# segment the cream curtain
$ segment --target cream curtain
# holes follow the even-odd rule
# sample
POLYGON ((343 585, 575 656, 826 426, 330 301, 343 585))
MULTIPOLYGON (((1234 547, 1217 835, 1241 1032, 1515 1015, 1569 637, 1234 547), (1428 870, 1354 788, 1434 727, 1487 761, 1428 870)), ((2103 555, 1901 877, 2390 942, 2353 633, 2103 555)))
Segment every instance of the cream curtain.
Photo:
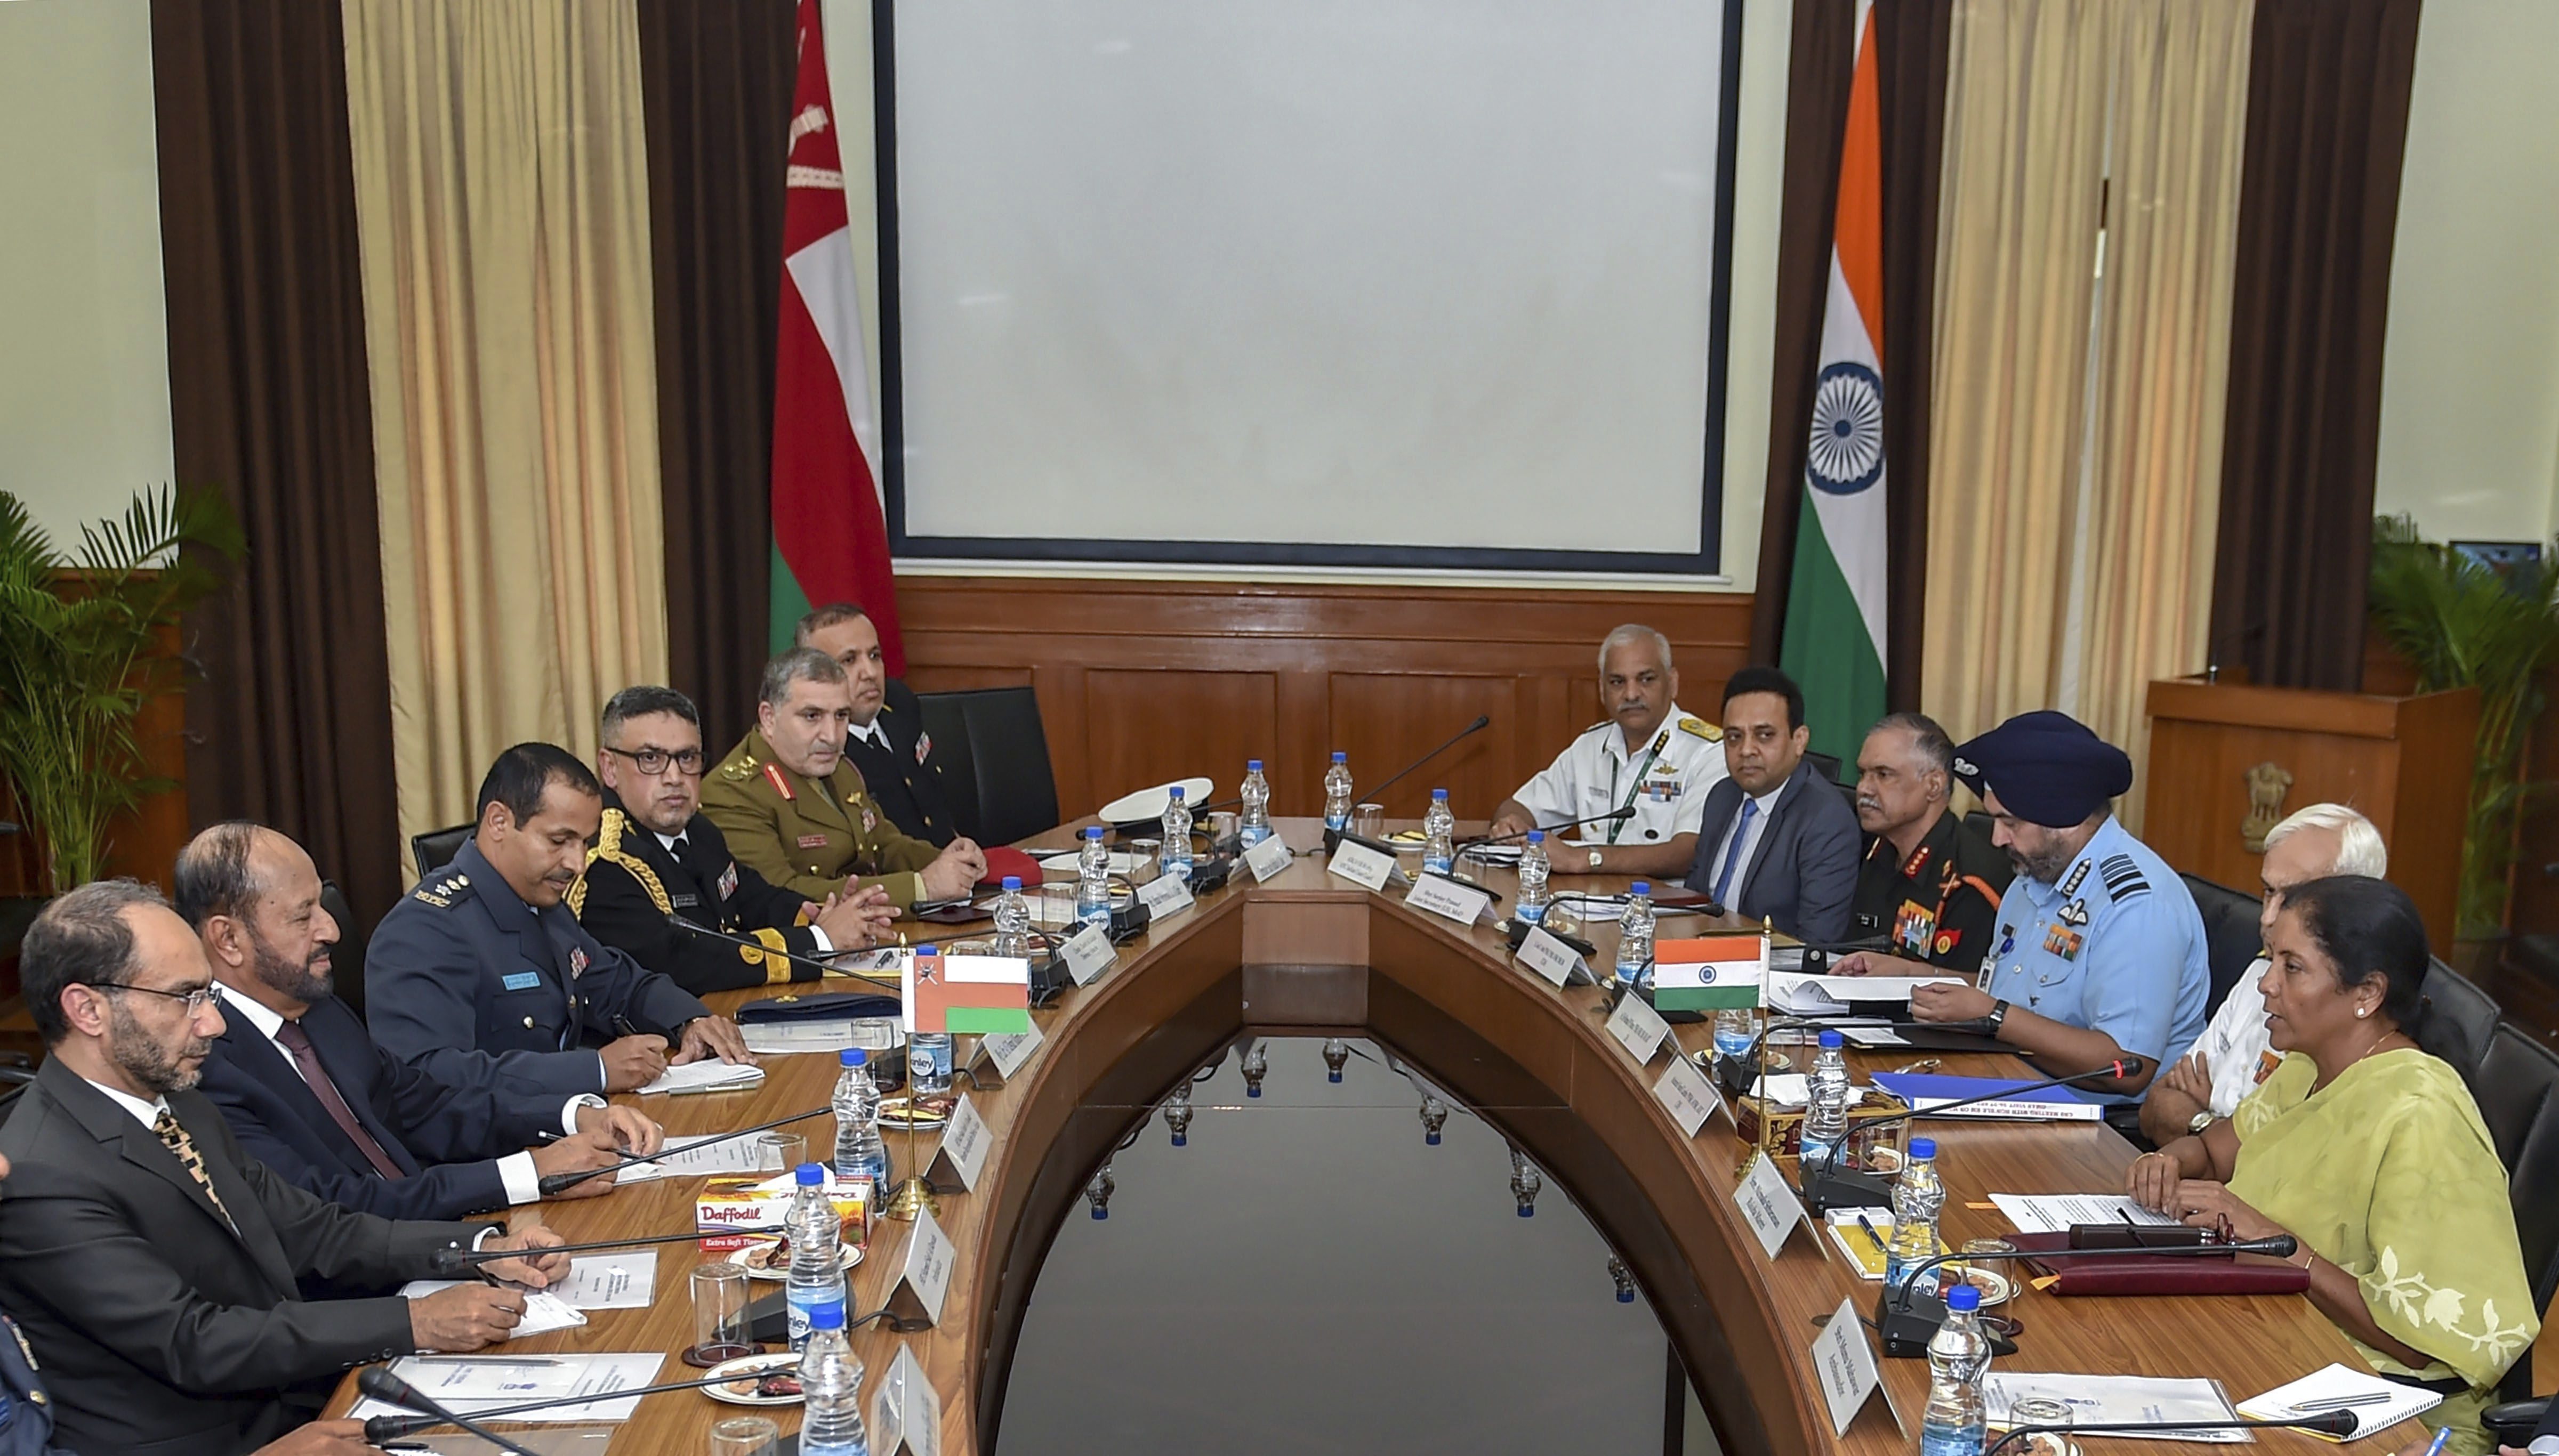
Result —
POLYGON ((635 7, 564 0, 344 0, 349 103, 376 447, 399 814, 403 834, 471 818, 477 783, 500 748, 544 738, 592 758, 601 700, 626 683, 663 680, 667 661, 643 115, 635 7))
MULTIPOLYGON (((1924 699, 1958 740, 2020 711, 2058 706, 2146 765, 2145 685, 2153 678, 2200 669, 2208 622, 2238 185, 2253 0, 1966 0, 1953 22, 1940 240, 1924 699)), ((2140 779, 2122 812, 2139 828, 2140 779)))

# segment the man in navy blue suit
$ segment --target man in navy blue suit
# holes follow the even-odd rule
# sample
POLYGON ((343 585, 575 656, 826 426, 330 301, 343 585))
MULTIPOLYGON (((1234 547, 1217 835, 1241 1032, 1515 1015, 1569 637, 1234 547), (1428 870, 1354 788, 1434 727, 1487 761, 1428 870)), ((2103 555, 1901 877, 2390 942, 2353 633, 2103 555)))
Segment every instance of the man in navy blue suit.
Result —
MULTIPOLYGON (((196 931, 213 968, 226 1026, 204 1066, 202 1090, 218 1104, 246 1152, 306 1191, 344 1206, 385 1218, 440 1220, 538 1200, 541 1176, 607 1166, 626 1148, 654 1152, 662 1141, 658 1126, 633 1109, 612 1107, 591 1093, 568 1098, 447 1084, 403 1063, 374 1043, 354 1011, 332 993, 330 957, 341 931, 320 901, 321 880, 308 854, 287 835, 234 820, 205 829, 182 851, 175 868, 176 909, 196 931)), ((566 1196, 590 1196, 611 1190, 609 1173, 576 1185, 566 1196)))
POLYGON ((1773 667, 1749 666, 1734 673, 1725 685, 1723 746, 1729 774, 1708 792, 1687 886, 1750 920, 1768 920, 1777 930, 1817 945, 1844 941, 1851 928, 1853 897, 1864 851, 1856 815, 1840 787, 1821 776, 1806 754, 1809 739, 1802 691, 1787 675, 1773 667))

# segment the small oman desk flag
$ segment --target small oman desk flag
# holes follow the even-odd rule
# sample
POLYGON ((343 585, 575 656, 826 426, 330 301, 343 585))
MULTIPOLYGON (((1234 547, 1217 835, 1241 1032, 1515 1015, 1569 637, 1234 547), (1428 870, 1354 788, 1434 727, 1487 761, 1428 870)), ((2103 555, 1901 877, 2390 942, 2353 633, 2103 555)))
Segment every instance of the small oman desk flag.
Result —
POLYGON ((773 565, 769 597, 771 640, 776 652, 789 648, 797 621, 814 606, 848 600, 863 606, 878 633, 889 676, 905 671, 884 515, 874 466, 877 454, 843 173, 830 98, 819 0, 799 0, 798 73, 787 153, 784 264, 778 320, 771 491, 773 565))
POLYGON ((1867 729, 1884 713, 1888 543, 1883 426, 1881 138, 1876 20, 1872 0, 1859 0, 1853 70, 1835 209, 1834 244, 1821 330, 1820 361, 1809 425, 1804 508, 1798 519, 1779 653, 1781 665, 1803 688, 1812 749, 1853 762, 1867 729))
POLYGON ((904 1000, 904 1029, 909 1032, 996 1035, 1021 1035, 1031 1030, 1028 1007, 1029 961, 1020 957, 966 955, 943 956, 927 946, 906 956, 901 988, 904 1000))

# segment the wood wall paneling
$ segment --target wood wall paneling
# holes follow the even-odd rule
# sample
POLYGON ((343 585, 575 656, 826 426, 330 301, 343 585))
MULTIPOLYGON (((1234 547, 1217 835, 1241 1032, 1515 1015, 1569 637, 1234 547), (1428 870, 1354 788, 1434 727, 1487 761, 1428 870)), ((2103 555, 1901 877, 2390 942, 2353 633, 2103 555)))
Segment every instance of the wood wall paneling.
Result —
POLYGON ((1601 714, 1596 701, 1595 648, 1612 627, 1639 621, 1669 636, 1683 679, 1682 706, 1714 718, 1725 678, 1745 662, 1751 598, 1739 594, 1268 585, 1067 578, 905 577, 898 582, 912 687, 929 691, 1028 682, 1039 698, 1063 812, 1075 817, 1133 788, 1203 773, 1229 798, 1249 757, 1264 758, 1278 814, 1318 814, 1330 750, 1345 750, 1360 784, 1376 783, 1485 712, 1493 725, 1391 792, 1391 811, 1418 815, 1433 783, 1449 787, 1459 817, 1481 817, 1601 714))

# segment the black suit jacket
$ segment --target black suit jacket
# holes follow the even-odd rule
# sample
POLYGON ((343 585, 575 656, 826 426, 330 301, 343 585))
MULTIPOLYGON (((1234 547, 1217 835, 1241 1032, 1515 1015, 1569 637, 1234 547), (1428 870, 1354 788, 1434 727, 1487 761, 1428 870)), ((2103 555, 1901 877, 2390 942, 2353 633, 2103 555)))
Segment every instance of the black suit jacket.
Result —
POLYGON ((874 722, 888 740, 887 747, 848 734, 846 750, 875 802, 906 835, 946 847, 957 834, 957 827, 950 812, 941 763, 933 758, 916 696, 900 679, 890 678, 886 683, 883 704, 874 722))
POLYGON ((172 1092, 167 1104, 196 1145, 235 1232, 172 1152, 135 1117, 54 1058, 45 1063, 0 1131, 0 1149, 14 1165, 0 1204, 0 1300, 28 1334, 56 1404, 57 1442, 87 1456, 224 1456, 250 1451, 308 1417, 346 1368, 413 1351, 408 1302, 395 1296, 310 1301, 298 1297, 300 1279, 385 1292, 428 1272, 433 1250, 469 1244, 482 1225, 392 1222, 347 1211, 295 1188, 243 1154, 211 1101, 196 1092, 172 1092))
POLYGON ((717 824, 698 811, 687 824, 680 858, 630 816, 608 789, 600 833, 588 854, 586 871, 566 902, 588 934, 694 994, 819 978, 819 968, 674 928, 668 915, 761 942, 771 948, 810 956, 819 950, 816 934, 795 922, 809 900, 798 891, 774 885, 734 859, 717 824))
POLYGON ((409 1066, 375 1043, 353 1010, 333 995, 312 1006, 300 1020, 319 1060, 357 1120, 407 1178, 386 1180, 334 1120, 283 1050, 226 1006, 228 1030, 215 1041, 203 1075, 202 1092, 218 1105, 245 1152, 299 1188, 343 1207, 388 1219, 457 1219, 474 1212, 506 1208, 508 1200, 494 1159, 525 1149, 542 1135, 556 1133, 564 1099, 453 1086, 409 1066))
MULTIPOLYGON (((1768 919, 1779 931, 1819 945, 1847 939, 1863 846, 1855 812, 1837 786, 1820 776, 1808 758, 1800 761, 1759 834, 1758 846, 1738 884, 1730 887, 1731 909, 1751 920, 1768 919)), ((1719 852, 1745 797, 1739 785, 1728 777, 1711 788, 1703 813, 1696 859, 1685 882, 1690 890, 1711 893, 1722 864, 1719 852)))

